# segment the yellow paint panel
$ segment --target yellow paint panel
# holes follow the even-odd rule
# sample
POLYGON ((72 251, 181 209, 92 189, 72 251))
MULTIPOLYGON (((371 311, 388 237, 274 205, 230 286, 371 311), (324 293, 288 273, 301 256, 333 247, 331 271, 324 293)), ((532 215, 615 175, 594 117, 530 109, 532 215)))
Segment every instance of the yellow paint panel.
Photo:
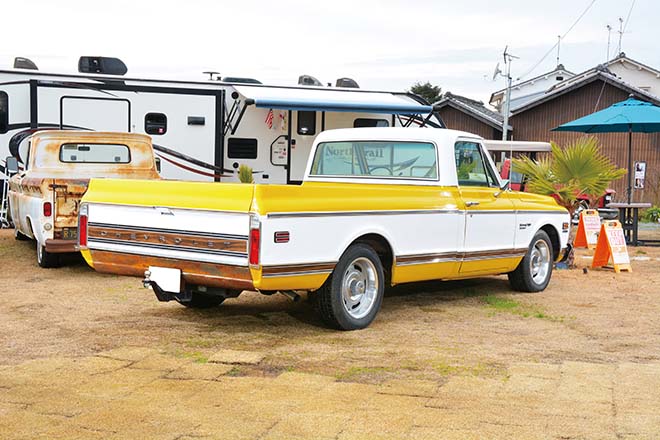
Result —
POLYGON ((306 182, 300 186, 284 185, 257 185, 255 191, 256 202, 255 207, 260 214, 283 212, 291 213, 300 212, 329 212, 395 210, 461 209, 458 205, 458 189, 454 187, 399 185, 306 182))
POLYGON ((246 184, 170 181, 115 179, 92 179, 87 192, 83 198, 83 202, 105 203, 144 206, 162 206, 189 209, 218 210, 225 211, 250 212, 255 185, 246 184))
POLYGON ((87 250, 81 250, 80 252, 86 262, 90 267, 94 268, 94 266, 90 250, 86 249, 87 250))
POLYGON ((523 257, 510 257, 508 258, 497 258, 469 261, 465 261, 462 263, 460 271, 462 276, 471 277, 482 275, 505 273, 512 271, 518 266, 523 257))
POLYGON ((250 268, 250 270, 255 288, 266 291, 289 290, 316 290, 323 285, 330 274, 319 274, 303 275, 289 276, 267 277, 262 277, 261 269, 250 268))
POLYGON ((393 268, 392 281, 392 285, 410 282, 433 280, 440 279, 448 279, 456 276, 460 262, 456 261, 447 262, 396 266, 393 268))

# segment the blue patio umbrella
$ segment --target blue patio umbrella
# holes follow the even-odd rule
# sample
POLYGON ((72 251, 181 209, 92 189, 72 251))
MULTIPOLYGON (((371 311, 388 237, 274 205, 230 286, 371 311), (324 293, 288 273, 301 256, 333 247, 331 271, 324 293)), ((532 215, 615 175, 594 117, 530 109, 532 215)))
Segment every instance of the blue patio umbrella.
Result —
POLYGON ((631 94, 629 99, 616 103, 611 106, 599 111, 556 127, 551 131, 564 131, 588 133, 628 133, 628 184, 627 193, 628 203, 632 202, 633 175, 632 170, 632 133, 651 133, 660 132, 660 108, 650 103, 634 99, 631 94))

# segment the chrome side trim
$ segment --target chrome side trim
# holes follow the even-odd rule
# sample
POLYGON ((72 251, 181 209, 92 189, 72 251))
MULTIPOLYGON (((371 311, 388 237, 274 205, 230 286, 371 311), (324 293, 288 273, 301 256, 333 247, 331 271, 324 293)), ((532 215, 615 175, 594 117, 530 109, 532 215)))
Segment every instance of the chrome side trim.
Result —
POLYGON ((278 212, 265 214, 269 218, 316 217, 345 216, 391 215, 424 214, 477 214, 481 215, 498 214, 556 214, 567 215, 566 211, 552 210, 484 210, 480 209, 470 210, 462 210, 455 207, 450 209, 407 210, 381 210, 365 211, 330 211, 308 212, 278 212))
POLYGON ((310 270, 308 271, 303 271, 285 272, 266 274, 262 274, 263 278, 286 277, 295 276, 314 275, 321 274, 328 274, 332 273, 332 270, 310 270))
POLYGON ((332 272, 337 263, 338 262, 324 262, 322 263, 301 264, 283 265, 262 266, 262 277, 267 278, 286 276, 294 276, 320 274, 328 274, 332 272))
POLYGON ((492 250, 471 252, 453 252, 433 254, 424 254, 397 256, 394 263, 397 267, 413 265, 441 263, 448 262, 457 262, 512 258, 524 256, 528 250, 527 248, 515 248, 513 249, 492 250))
POLYGON ((568 216, 568 212, 567 211, 559 210, 515 210, 516 214, 552 214, 559 215, 559 214, 568 216))
POLYGON ((292 212, 270 213, 266 214, 268 218, 281 218, 304 217, 356 216, 381 215, 396 215, 419 214, 459 214, 462 212, 458 209, 436 209, 432 210, 394 210, 372 211, 337 211, 303 212, 292 212))

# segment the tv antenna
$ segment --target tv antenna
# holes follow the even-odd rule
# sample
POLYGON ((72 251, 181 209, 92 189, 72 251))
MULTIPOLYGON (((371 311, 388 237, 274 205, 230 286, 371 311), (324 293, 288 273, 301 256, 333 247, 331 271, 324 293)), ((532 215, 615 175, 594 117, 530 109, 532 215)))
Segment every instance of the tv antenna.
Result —
POLYGON ((511 66, 514 59, 518 59, 520 58, 508 52, 508 46, 506 46, 503 52, 503 59, 506 66, 506 73, 504 74, 499 68, 499 62, 496 68, 493 77, 495 79, 499 75, 504 77, 507 85, 506 90, 506 99, 505 97, 503 128, 502 140, 506 141, 508 136, 508 124, 510 109, 511 89, 512 85, 511 66))
POLYGON ((607 56, 606 61, 609 61, 610 59, 610 54, 611 38, 612 26, 608 24, 607 23, 606 28, 608 33, 607 44, 607 56))
POLYGON ((617 32, 619 35, 618 40, 617 55, 621 53, 622 49, 622 40, 624 32, 624 22, 623 18, 619 17, 618 19, 619 23, 619 31, 617 32))
POLYGON ((557 51, 556 64, 558 67, 560 64, 560 57, 561 39, 562 39, 561 35, 558 35, 557 51))

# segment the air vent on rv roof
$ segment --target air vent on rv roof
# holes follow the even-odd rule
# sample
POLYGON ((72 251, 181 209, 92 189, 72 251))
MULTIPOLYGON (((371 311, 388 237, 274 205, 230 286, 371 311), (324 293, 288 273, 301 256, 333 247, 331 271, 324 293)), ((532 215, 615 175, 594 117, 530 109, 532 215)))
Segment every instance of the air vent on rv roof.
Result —
POLYGON ((336 82, 336 87, 353 88, 359 88, 359 86, 356 81, 350 78, 338 78, 336 82))
POLYGON ((300 85, 313 86, 323 86, 323 84, 316 78, 310 75, 301 75, 298 80, 298 84, 300 85))
POLYGON ((224 82, 234 83, 253 84, 261 84, 263 83, 257 80, 258 79, 239 77, 225 77, 221 79, 224 82))
POLYGON ((19 69, 39 70, 38 69, 38 68, 34 62, 27 58, 21 57, 15 57, 14 62, 14 68, 19 69))
POLYGON ((79 60, 78 69, 80 73, 92 73, 112 75, 125 75, 127 72, 127 67, 120 59, 107 57, 96 57, 82 56, 79 60))

